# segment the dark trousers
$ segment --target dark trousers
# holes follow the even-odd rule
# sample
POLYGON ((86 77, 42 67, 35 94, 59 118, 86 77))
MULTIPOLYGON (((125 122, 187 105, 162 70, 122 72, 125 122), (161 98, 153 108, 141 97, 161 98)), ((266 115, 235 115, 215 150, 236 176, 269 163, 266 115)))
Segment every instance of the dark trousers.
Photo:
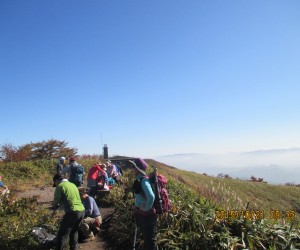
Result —
POLYGON ((70 250, 75 250, 77 249, 78 241, 78 229, 79 225, 84 217, 85 211, 81 211, 83 212, 69 212, 64 215, 60 225, 56 240, 56 245, 55 250, 63 250, 67 242, 69 241, 70 250))
POLYGON ((155 214, 144 214, 137 212, 135 212, 135 220, 137 225, 140 229, 141 230, 144 242, 144 249, 147 250, 157 250, 157 243, 156 239, 157 227, 157 215, 155 214))

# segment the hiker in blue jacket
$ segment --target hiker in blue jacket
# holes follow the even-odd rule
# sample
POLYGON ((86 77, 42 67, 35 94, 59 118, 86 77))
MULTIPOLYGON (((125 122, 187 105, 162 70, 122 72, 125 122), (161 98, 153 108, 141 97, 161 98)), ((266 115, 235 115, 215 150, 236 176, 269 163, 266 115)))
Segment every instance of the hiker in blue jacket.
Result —
POLYGON ((133 213, 135 221, 137 225, 141 230, 144 242, 144 249, 149 250, 157 250, 157 243, 156 239, 157 227, 157 217, 153 204, 155 199, 155 195, 153 192, 150 181, 146 177, 145 171, 148 166, 144 160, 139 158, 133 161, 129 161, 132 165, 132 169, 135 175, 135 181, 133 187, 135 195, 135 205, 133 213))
POLYGON ((100 230, 100 226, 102 222, 102 219, 99 208, 96 202, 93 197, 89 196, 86 188, 79 188, 79 191, 81 199, 85 208, 85 214, 84 218, 81 223, 80 228, 82 230, 84 238, 82 242, 86 242, 91 241, 95 239, 94 234, 99 232, 100 230))

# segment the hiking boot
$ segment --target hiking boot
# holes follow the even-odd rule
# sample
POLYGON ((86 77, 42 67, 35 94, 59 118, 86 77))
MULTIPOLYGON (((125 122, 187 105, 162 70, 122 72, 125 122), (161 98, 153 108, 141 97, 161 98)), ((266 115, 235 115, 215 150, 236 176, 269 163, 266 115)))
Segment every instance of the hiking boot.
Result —
POLYGON ((95 239, 94 235, 93 235, 88 238, 90 242, 91 241, 95 240, 95 239))
POLYGON ((83 243, 85 243, 95 240, 95 239, 94 235, 92 235, 86 238, 81 241, 83 243))

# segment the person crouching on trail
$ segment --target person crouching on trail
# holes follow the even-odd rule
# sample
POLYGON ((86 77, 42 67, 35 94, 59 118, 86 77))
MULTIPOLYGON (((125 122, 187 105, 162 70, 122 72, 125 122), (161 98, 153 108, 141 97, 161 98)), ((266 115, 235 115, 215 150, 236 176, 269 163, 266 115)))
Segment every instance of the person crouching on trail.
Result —
POLYGON ((53 178, 53 186, 56 187, 54 195, 54 199, 52 207, 54 209, 58 209, 59 205, 62 204, 64 208, 65 213, 60 224, 56 239, 56 245, 55 250, 61 250, 65 249, 65 245, 69 242, 69 250, 76 250, 78 245, 78 229, 81 222, 84 217, 85 209, 80 198, 79 192, 77 187, 62 176, 62 174, 56 174, 53 178))
POLYGON ((85 214, 80 226, 80 230, 82 231, 84 238, 83 242, 86 242, 91 241, 95 239, 94 234, 98 233, 100 230, 100 226, 102 222, 102 217, 101 217, 99 209, 94 199, 87 194, 87 190, 84 188, 79 188, 79 190, 80 196, 85 208, 85 214))
POLYGON ((133 213, 135 221, 137 225, 141 230, 144 242, 144 249, 149 250, 157 250, 157 243, 156 239, 157 227, 157 217, 153 204, 155 199, 155 195, 153 192, 150 181, 146 178, 146 174, 145 172, 148 166, 146 162, 142 159, 137 159, 133 161, 129 161, 132 165, 132 170, 135 175, 135 180, 133 188, 135 195, 135 205, 133 213))
MULTIPOLYGON (((88 173, 87 180, 87 188, 92 188, 92 187, 97 185, 97 181, 98 177, 104 174, 107 176, 106 172, 102 169, 102 164, 97 163, 92 166, 94 167, 91 167, 88 173)), ((106 178, 107 180, 107 177, 106 178)))

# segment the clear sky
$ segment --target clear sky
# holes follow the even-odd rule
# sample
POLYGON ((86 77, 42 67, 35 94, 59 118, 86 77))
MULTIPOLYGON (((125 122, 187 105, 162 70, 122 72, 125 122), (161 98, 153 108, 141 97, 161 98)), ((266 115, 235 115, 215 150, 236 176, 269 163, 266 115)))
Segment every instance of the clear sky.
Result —
POLYGON ((120 155, 150 157, 169 154, 190 153, 217 153, 280 148, 300 147, 300 0, 252 0, 155 0, 151 1, 135 0, 66 0, 62 1, 44 0, 1 0, 0 5, 0 55, 1 117, 0 144, 11 143, 16 146, 28 143, 51 139, 66 140, 71 147, 77 147, 80 154, 102 153, 102 144, 108 144, 110 155, 120 155))

